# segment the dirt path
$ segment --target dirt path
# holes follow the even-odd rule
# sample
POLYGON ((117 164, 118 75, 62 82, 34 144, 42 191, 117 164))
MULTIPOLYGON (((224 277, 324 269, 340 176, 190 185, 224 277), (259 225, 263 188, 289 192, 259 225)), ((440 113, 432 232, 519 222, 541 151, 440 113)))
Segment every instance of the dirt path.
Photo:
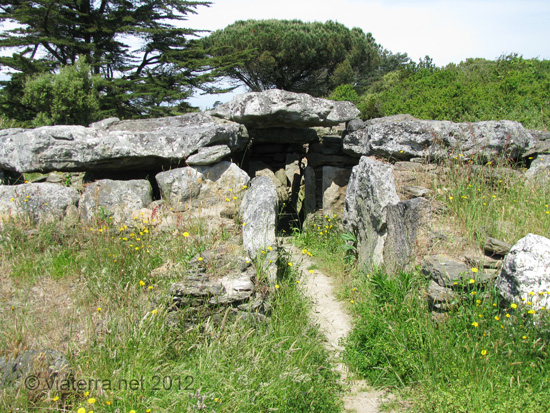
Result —
POLYGON ((307 270, 315 264, 307 255, 302 254, 300 250, 283 239, 281 239, 286 250, 290 253, 292 262, 299 265, 302 275, 302 285, 305 293, 313 303, 313 315, 327 339, 326 345, 334 353, 335 368, 341 375, 341 380, 345 386, 346 393, 343 399, 346 412, 369 413, 379 412, 378 407, 385 393, 381 391, 369 390, 367 384, 362 380, 354 380, 350 377, 347 367, 341 362, 341 353, 343 349, 338 342, 351 331, 351 318, 346 311, 343 303, 337 300, 335 296, 335 289, 331 279, 318 270, 314 270, 313 275, 307 270))

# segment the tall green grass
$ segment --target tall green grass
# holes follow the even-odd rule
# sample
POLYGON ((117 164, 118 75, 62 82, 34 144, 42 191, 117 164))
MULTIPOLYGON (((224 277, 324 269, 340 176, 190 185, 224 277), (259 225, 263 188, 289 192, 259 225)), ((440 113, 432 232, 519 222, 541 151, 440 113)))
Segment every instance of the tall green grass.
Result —
MULTIPOLYGON (((360 269, 355 266, 342 264, 346 251, 354 250, 350 238, 340 232, 325 233, 321 223, 306 228, 294 238, 302 248, 315 253, 319 267, 335 268, 333 262, 340 262, 340 291, 355 319, 354 328, 347 340, 344 359, 351 369, 374 386, 391 389, 402 405, 413 411, 468 412, 550 411, 550 314, 546 308, 533 311, 533 304, 542 296, 549 295, 550 291, 533 291, 532 299, 515 308, 503 303, 493 284, 481 285, 476 283, 456 286, 457 303, 447 315, 434 316, 429 307, 427 293, 428 279, 418 271, 389 274, 382 268, 360 269)), ((440 229, 447 228, 449 238, 462 237, 471 249, 481 251, 487 236, 492 236, 513 244, 529 232, 549 237, 550 223, 550 186, 543 180, 527 181, 520 170, 501 169, 512 165, 505 160, 493 161, 478 167, 458 155, 440 165, 430 181, 434 202, 440 206, 433 216, 440 229)))
MULTIPOLYGON (((451 212, 448 216, 458 224, 470 240, 483 243, 487 236, 495 237, 512 244, 531 232, 545 237, 550 237, 550 181, 544 178, 540 178, 529 180, 524 177, 522 170, 505 168, 511 164, 505 160, 487 163, 481 166, 463 160, 458 156, 444 163, 433 183, 436 193, 436 199, 447 205, 451 212)), ((539 162, 535 159, 531 162, 539 162)))
POLYGON ((490 287, 484 289, 478 286, 463 292, 457 305, 442 322, 436 321, 430 313, 425 293, 426 281, 419 273, 403 274, 390 278, 381 269, 355 278, 356 292, 354 311, 358 322, 347 342, 345 359, 354 370, 369 380, 372 385, 401 389, 401 397, 409 401, 413 411, 459 412, 484 411, 506 412, 524 410, 545 411, 550 404, 550 369, 548 347, 550 343, 550 314, 546 308, 534 314, 528 302, 516 308, 503 306, 497 293, 490 287))
MULTIPOLYGON (((258 290, 267 293, 269 310, 264 316, 241 312, 234 308, 214 308, 170 310, 171 299, 167 291, 172 282, 179 281, 189 266, 190 259, 239 233, 222 234, 225 228, 209 232, 202 221, 182 220, 174 232, 163 233, 142 222, 133 227, 121 227, 100 220, 89 225, 68 227, 57 224, 35 225, 18 222, 5 222, 0 238, 2 306, 0 310, 0 347, 4 356, 26 349, 54 348, 69 358, 74 380, 94 381, 80 389, 44 388, 29 390, 23 386, 0 389, 0 411, 46 411, 143 412, 169 412, 194 410, 221 411, 321 411, 339 411, 341 407, 338 379, 331 369, 329 354, 322 344, 323 337, 309 318, 308 304, 296 287, 296 275, 287 264, 277 286, 258 285, 258 290), (151 271, 167 261, 179 266, 177 271, 170 271, 154 276, 151 271)), ((208 267, 214 274, 219 270, 208 267)))

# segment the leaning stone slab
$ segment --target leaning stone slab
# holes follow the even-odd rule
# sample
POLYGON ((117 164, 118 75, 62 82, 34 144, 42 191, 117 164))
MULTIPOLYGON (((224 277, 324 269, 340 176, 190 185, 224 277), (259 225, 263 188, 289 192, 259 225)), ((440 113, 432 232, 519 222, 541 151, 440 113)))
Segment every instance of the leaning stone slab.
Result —
POLYGON ((399 203, 399 198, 396 191, 392 166, 367 157, 362 157, 358 165, 353 168, 349 182, 345 200, 344 215, 344 227, 356 235, 358 244, 358 256, 359 262, 367 265, 383 263, 383 251, 387 228, 386 211, 388 206, 399 203))
POLYGON ((78 202, 79 194, 75 189, 51 183, 32 183, 12 186, 0 186, 0 220, 10 218, 20 218, 25 217, 30 219, 35 222, 44 222, 61 219, 65 217, 70 206, 74 208, 78 202))
POLYGON ((112 218, 114 222, 122 222, 130 220, 130 215, 133 211, 142 209, 149 205, 152 201, 152 189, 150 183, 146 180, 117 181, 105 179, 93 183, 87 186, 79 201, 79 212, 82 219, 87 220, 98 217, 106 219, 112 218))
POLYGON ((550 290, 550 240, 542 236, 532 234, 528 234, 514 245, 504 260, 501 272, 497 279, 497 287, 504 298, 509 301, 518 303, 523 299, 532 302, 535 309, 542 307, 550 307, 550 295, 547 294, 550 290))
POLYGON ((487 121, 472 123, 454 123, 449 121, 421 120, 400 115, 392 117, 374 119, 366 122, 364 128, 350 131, 344 136, 343 147, 344 152, 354 156, 373 155, 400 160, 406 160, 419 157, 430 159, 438 159, 455 156, 490 158, 496 155, 504 155, 514 158, 518 158, 534 144, 534 139, 529 132, 520 123, 506 120, 498 121, 487 121))
POLYGON ((218 106, 211 114, 219 117, 243 124, 250 128, 256 128, 260 129, 277 127, 290 128, 303 128, 317 126, 333 126, 357 118, 361 112, 350 102, 341 102, 312 97, 308 94, 291 92, 277 89, 273 89, 262 92, 250 92, 235 96, 230 102, 218 106))
POLYGON ((130 169, 159 169, 184 164, 185 159, 198 152, 200 148, 223 145, 235 152, 245 147, 249 139, 246 129, 241 125, 215 118, 203 113, 190 113, 179 116, 153 119, 119 121, 115 120, 104 124, 97 123, 90 127, 78 126, 49 126, 32 129, 9 129, 0 131, 0 170, 20 172, 83 171, 126 171, 130 169))
POLYGON ((241 215, 243 223, 243 247, 251 258, 256 261, 255 264, 260 270, 265 272, 270 282, 274 284, 277 274, 276 264, 277 260, 276 230, 278 207, 278 197, 275 185, 269 177, 261 176, 253 179, 250 183, 249 188, 243 198, 241 205, 241 215))

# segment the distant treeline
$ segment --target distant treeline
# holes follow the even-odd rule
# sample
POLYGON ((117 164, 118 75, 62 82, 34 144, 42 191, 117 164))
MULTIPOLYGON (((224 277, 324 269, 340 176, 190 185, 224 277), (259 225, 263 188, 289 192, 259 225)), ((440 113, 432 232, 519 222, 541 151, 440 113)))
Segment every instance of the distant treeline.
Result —
POLYGON ((407 113, 422 119, 450 120, 457 122, 467 122, 508 119, 521 122, 526 128, 548 130, 550 125, 550 60, 525 59, 515 54, 502 57, 495 61, 480 59, 469 59, 459 64, 452 64, 439 68, 434 66, 429 59, 416 64, 409 64, 398 70, 387 73, 380 79, 371 84, 363 93, 359 94, 349 86, 342 85, 332 93, 331 97, 339 100, 348 98, 358 105, 364 119, 407 113))

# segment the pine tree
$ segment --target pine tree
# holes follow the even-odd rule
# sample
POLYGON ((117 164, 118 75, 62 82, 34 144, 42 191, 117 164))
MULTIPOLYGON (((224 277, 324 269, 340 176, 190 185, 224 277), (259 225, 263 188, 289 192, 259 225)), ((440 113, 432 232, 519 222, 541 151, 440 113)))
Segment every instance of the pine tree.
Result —
POLYGON ((343 84, 357 84, 361 79, 372 75, 380 65, 380 54, 382 50, 370 33, 365 34, 360 28, 350 29, 341 24, 332 21, 307 23, 297 20, 249 20, 238 21, 222 30, 216 31, 201 41, 219 67, 225 63, 224 72, 226 76, 246 86, 253 91, 258 91, 275 88, 298 92, 304 92, 319 96, 325 96, 336 87, 343 84))
POLYGON ((103 80, 100 91, 101 110, 104 116, 117 116, 123 118, 157 116, 184 111, 189 108, 184 102, 195 87, 208 89, 207 82, 212 79, 214 73, 206 67, 205 55, 194 39, 200 31, 174 26, 179 22, 183 21, 199 7, 211 5, 209 1, 155 0, 42 0, 30 1, 24 0, 8 1, 0 0, 0 21, 14 23, 0 34, 0 47, 14 49, 12 56, 0 57, 0 64, 10 68, 13 73, 10 82, 4 82, 2 109, 10 115, 29 117, 30 109, 23 104, 21 95, 26 77, 46 72, 56 73, 62 66, 75 65, 80 55, 90 67, 94 75, 99 75, 103 80))

